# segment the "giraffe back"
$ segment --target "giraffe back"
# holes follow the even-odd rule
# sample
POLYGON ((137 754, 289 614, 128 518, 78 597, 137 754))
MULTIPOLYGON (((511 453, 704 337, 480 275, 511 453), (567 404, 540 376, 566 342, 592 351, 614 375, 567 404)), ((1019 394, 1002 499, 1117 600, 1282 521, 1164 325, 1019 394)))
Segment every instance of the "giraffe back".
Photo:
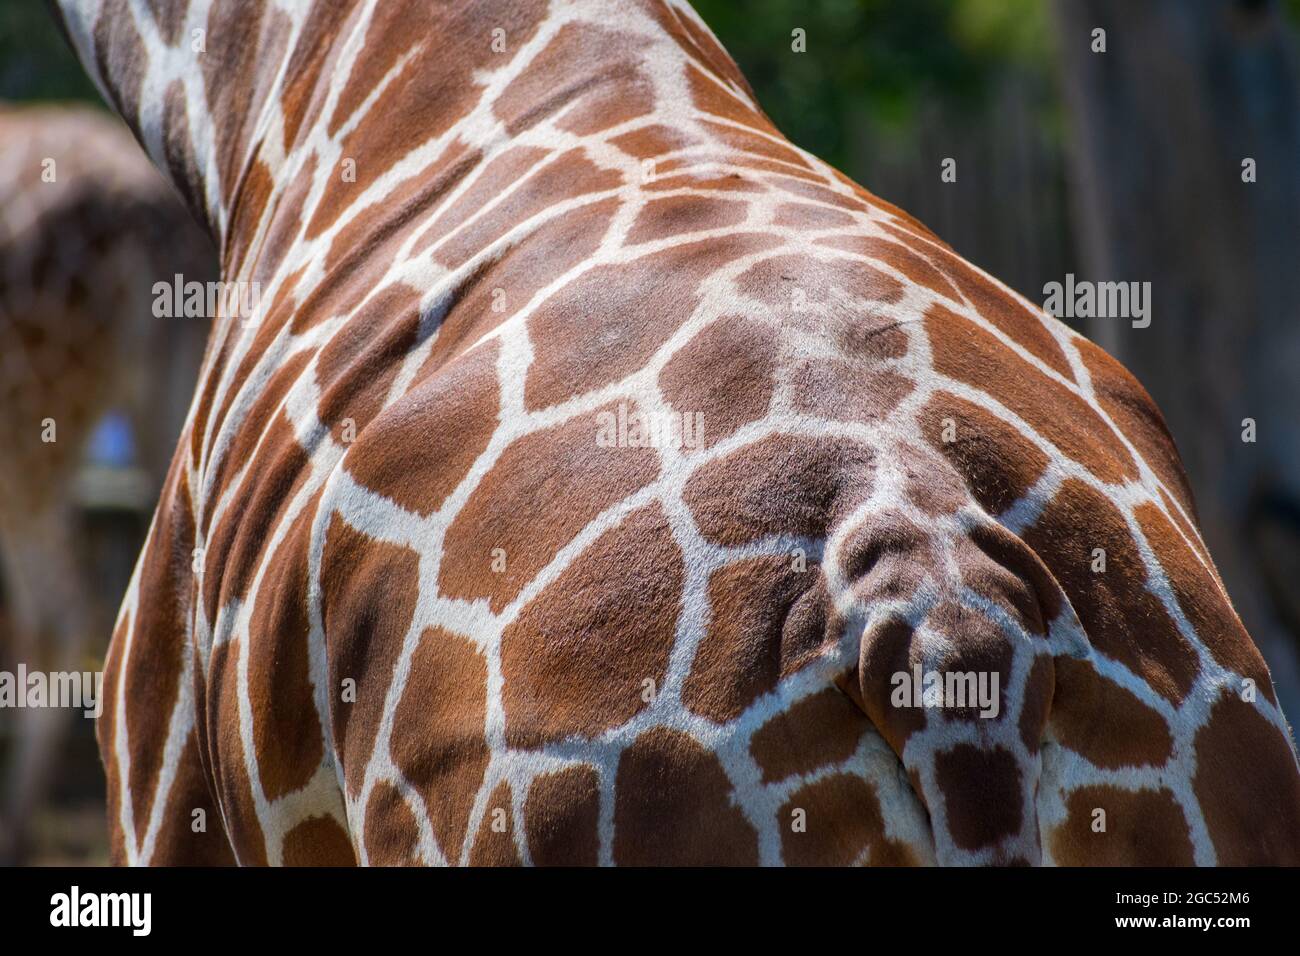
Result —
MULTIPOLYGON (((1300 775, 1266 669, 1236 617, 1201 541, 1186 480, 1158 411, 1132 378, 1098 349, 961 259, 916 221, 786 141, 763 114, 735 65, 685 3, 640 2, 617 8, 519 3, 411 9, 401 4, 326 4, 237 26, 214 6, 210 34, 291 69, 239 71, 235 83, 199 96, 212 77, 180 72, 176 43, 151 51, 148 68, 179 83, 171 104, 216 103, 207 114, 151 108, 144 134, 222 230, 225 278, 262 283, 255 322, 223 322, 114 642, 108 685, 115 704, 101 725, 118 859, 300 863, 1239 862, 1295 858, 1300 775), (200 809, 223 824, 196 836, 182 810, 200 809), (932 675, 975 696, 931 699, 932 675)), ((104 20, 81 26, 107 74, 141 38, 104 20)))

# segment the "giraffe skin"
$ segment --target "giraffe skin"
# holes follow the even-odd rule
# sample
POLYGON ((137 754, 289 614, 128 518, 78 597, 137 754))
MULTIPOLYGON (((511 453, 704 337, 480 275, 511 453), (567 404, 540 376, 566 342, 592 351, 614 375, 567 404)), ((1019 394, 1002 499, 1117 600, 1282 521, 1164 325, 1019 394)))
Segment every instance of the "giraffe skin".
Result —
MULTIPOLYGON (((198 279, 213 252, 163 177, 142 157, 122 123, 99 111, 77 106, 0 106, 0 401, 4 455, 0 457, 0 571, 8 620, 0 646, 0 666, 11 672, 20 661, 33 671, 84 670, 93 620, 90 608, 94 591, 82 566, 72 485, 89 432, 104 413, 117 405, 131 417, 141 465, 161 485, 185 411, 167 409, 161 402, 174 375, 182 387, 192 387, 204 333, 198 319, 175 322, 152 317, 151 281, 180 269, 198 279)), ((70 713, 53 709, 27 709, 3 714, 11 747, 6 754, 5 789, 0 805, 0 862, 22 859, 31 815, 45 792, 70 713)))
POLYGON ((1191 492, 1160 414, 1137 382, 1102 351, 962 259, 919 223, 787 141, 764 115, 736 66, 685 2, 252 4, 62 0, 62 17, 84 64, 215 233, 225 279, 262 283, 255 321, 218 323, 178 453, 112 639, 100 740, 108 781, 114 860, 127 863, 600 864, 1295 863, 1300 839, 1300 774, 1266 666, 1237 617, 1198 532, 1191 492), (998 712, 893 706, 893 675, 916 668, 998 676, 998 712), (643 443, 637 417, 702 423, 696 441, 643 443))

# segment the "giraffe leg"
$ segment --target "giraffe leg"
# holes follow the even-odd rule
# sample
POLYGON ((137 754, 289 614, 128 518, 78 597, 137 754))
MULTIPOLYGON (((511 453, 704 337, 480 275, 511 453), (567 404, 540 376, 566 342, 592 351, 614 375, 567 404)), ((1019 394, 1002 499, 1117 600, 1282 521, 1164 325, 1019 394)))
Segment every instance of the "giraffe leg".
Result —
MULTIPOLYGON (((29 672, 82 672, 90 624, 89 593, 72 546, 72 510, 56 507, 6 531, 2 548, 7 597, 13 614, 14 664, 23 663, 29 672)), ((5 777, 3 842, 0 857, 7 862, 18 862, 28 853, 33 815, 49 790, 67 734, 77 711, 62 706, 26 707, 13 711, 13 747, 5 777)))
POLYGON ((1045 622, 1051 617, 1040 598, 1051 580, 1039 572, 1030 553, 1012 535, 994 526, 930 533, 887 520, 867 532, 860 586, 869 618, 860 645, 858 688, 864 710, 899 758, 916 793, 928 811, 940 864, 1038 864, 1042 858, 1035 802, 1042 764, 1038 750, 1054 683, 1054 666, 1045 622))

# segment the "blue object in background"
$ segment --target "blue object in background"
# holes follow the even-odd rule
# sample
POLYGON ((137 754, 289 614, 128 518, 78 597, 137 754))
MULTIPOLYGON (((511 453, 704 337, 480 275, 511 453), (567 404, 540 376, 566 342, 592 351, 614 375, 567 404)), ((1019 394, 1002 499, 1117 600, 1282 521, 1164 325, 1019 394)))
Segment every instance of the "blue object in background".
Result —
POLYGON ((126 415, 118 411, 111 411, 102 418, 92 434, 87 449, 87 458, 94 464, 117 467, 125 467, 131 465, 135 456, 135 442, 131 424, 126 415))

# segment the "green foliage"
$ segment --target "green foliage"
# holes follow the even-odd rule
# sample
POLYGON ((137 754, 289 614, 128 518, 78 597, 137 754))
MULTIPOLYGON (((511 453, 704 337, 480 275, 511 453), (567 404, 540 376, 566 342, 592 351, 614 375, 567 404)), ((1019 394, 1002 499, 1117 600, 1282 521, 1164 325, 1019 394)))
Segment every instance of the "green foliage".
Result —
POLYGON ((0 100, 87 100, 99 103, 99 96, 59 29, 45 3, 34 0, 0 0, 0 100))
POLYGON ((938 97, 968 103, 974 111, 988 92, 990 80, 1008 66, 1050 72, 1050 25, 1046 0, 722 0, 695 0, 695 7, 735 57, 753 85, 765 110, 793 141, 842 168, 849 165, 849 132, 869 118, 875 128, 904 128, 912 121, 920 99, 938 97), (795 28, 806 30, 807 52, 793 52, 791 36, 795 28))
POLYGON ((952 5, 949 23, 956 43, 986 65, 1000 61, 1016 62, 1040 68, 1047 68, 1051 31, 1047 0, 959 0, 952 5))

